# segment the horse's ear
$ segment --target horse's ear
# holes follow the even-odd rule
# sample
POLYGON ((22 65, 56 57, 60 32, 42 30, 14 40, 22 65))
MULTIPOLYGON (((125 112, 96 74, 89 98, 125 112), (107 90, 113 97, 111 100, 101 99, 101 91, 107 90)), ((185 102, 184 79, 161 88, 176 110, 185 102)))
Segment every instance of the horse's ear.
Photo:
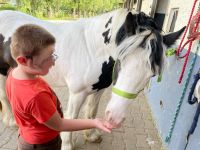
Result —
POLYGON ((178 39, 185 29, 187 27, 184 26, 183 28, 176 32, 171 33, 163 36, 163 43, 168 47, 169 47, 174 44, 177 39, 178 39))
POLYGON ((137 26, 136 21, 136 16, 134 15, 130 12, 129 12, 126 17, 125 24, 125 30, 127 35, 130 36, 134 34, 135 34, 136 26, 137 26))

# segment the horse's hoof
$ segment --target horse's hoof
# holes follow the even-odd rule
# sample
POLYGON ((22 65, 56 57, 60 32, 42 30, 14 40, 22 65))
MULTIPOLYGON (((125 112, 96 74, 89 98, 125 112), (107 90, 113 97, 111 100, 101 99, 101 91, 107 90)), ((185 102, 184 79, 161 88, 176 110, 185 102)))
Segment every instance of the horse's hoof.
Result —
POLYGON ((9 127, 13 127, 16 128, 17 126, 12 114, 11 115, 5 114, 7 115, 2 115, 2 120, 3 124, 4 124, 9 127))
POLYGON ((84 137, 86 141, 94 143, 99 143, 103 140, 102 139, 100 132, 97 130, 86 130, 84 133, 84 137))
POLYGON ((8 126, 14 128, 18 128, 18 127, 15 120, 11 119, 10 120, 8 126))
POLYGON ((101 143, 102 139, 102 137, 100 136, 91 136, 89 137, 85 136, 85 140, 89 142, 96 143, 101 143))
POLYGON ((74 150, 74 149, 73 145, 63 144, 62 143, 62 147, 61 150, 74 150))

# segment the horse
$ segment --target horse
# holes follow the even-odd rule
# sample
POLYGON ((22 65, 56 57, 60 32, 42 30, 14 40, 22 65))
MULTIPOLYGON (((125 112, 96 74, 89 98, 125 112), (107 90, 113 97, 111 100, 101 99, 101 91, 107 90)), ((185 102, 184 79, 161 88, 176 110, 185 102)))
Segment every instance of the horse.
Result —
MULTIPOLYGON (((113 11, 89 18, 85 18, 60 24, 44 21, 23 13, 14 11, 0 11, 0 56, 1 92, 0 99, 2 104, 3 118, 3 122, 9 125, 14 124, 10 107, 5 94, 5 82, 7 73, 10 67, 15 67, 16 63, 12 59, 10 55, 9 45, 11 41, 11 36, 17 27, 26 24, 36 24, 45 28, 56 37, 56 53, 59 57, 55 65, 50 71, 46 79, 49 84, 59 85, 67 84, 69 91, 68 109, 64 111, 64 118, 77 118, 82 105, 88 96, 86 114, 86 118, 95 118, 100 98, 106 88, 112 84, 112 94, 105 111, 105 118, 113 124, 120 125, 124 120, 126 111, 132 100, 136 98, 138 94, 145 86, 151 78, 162 73, 166 62, 165 50, 173 44, 184 31, 185 27, 176 32, 162 35, 161 30, 152 18, 141 12, 131 12, 126 9, 118 9, 113 11)), ((62 150, 69 150, 73 149, 72 132, 62 133, 62 150)), ((101 138, 96 129, 92 131, 85 131, 85 138, 90 141, 97 141, 101 138)))

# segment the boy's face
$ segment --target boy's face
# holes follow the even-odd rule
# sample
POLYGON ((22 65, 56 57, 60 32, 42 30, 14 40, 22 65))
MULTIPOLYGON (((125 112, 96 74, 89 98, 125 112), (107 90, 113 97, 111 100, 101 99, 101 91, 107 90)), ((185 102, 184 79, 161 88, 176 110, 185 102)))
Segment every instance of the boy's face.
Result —
POLYGON ((51 45, 43 49, 41 53, 39 55, 35 56, 32 57, 32 65, 35 70, 37 70, 37 74, 40 75, 46 75, 49 71, 49 70, 55 63, 55 61, 57 57, 54 53, 55 47, 55 45, 51 45))

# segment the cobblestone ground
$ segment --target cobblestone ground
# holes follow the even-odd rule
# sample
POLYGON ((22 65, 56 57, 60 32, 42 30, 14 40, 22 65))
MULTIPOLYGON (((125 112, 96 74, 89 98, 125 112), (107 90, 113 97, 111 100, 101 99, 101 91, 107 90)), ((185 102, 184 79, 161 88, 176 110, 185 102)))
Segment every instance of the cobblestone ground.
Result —
MULTIPOLYGON (((151 111, 147 102, 145 98, 144 94, 140 94, 136 100, 131 105, 127 114, 127 117, 123 125, 120 129, 116 129, 110 134, 102 133, 102 137, 103 139, 101 143, 89 143, 85 141, 82 132, 76 132, 74 137, 76 142, 75 147, 76 150, 164 150, 159 136, 153 120, 151 115, 151 111)), ((16 150, 17 148, 16 142, 17 134, 16 129, 12 129, 7 127, 0 122, 0 150, 16 150)), ((103 96, 99 106, 99 109, 97 117, 103 117, 105 108, 110 96, 110 90, 107 90, 103 96)), ((63 106, 67 105, 68 94, 66 88, 67 87, 54 87, 54 89, 60 98, 63 106)), ((80 113, 80 119, 83 115, 83 108, 80 113)))

